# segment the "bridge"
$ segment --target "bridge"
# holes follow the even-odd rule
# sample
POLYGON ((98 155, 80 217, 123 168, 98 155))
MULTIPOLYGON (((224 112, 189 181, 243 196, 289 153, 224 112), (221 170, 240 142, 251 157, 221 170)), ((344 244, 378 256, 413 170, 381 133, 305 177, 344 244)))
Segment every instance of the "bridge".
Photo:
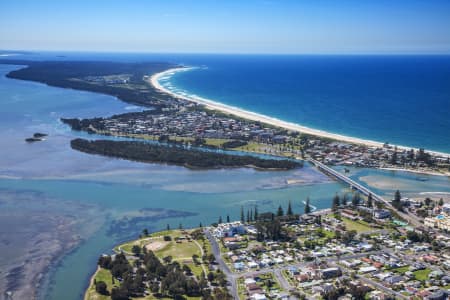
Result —
POLYGON ((371 195, 373 200, 379 202, 383 203, 386 207, 396 212, 400 216, 406 220, 412 225, 417 227, 422 225, 419 220, 405 213, 399 211, 394 208, 391 203, 379 195, 378 195, 367 188, 348 177, 318 161, 311 158, 306 159, 315 166, 321 171, 326 174, 335 178, 349 185, 351 188, 356 190, 366 196, 371 195))

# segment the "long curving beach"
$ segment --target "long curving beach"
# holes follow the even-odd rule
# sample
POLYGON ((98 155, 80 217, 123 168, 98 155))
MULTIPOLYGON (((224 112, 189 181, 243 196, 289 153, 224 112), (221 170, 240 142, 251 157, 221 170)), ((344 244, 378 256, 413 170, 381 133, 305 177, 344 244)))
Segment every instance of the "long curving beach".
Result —
MULTIPOLYGON (((196 96, 189 96, 178 94, 166 88, 159 83, 160 79, 167 76, 171 76, 177 72, 187 71, 194 68, 181 67, 177 67, 152 75, 149 80, 153 87, 160 91, 171 95, 174 97, 193 102, 203 105, 209 109, 216 110, 250 120, 257 121, 289 130, 301 132, 303 133, 350 143, 361 144, 371 147, 383 147, 383 143, 371 140, 364 139, 342 135, 311 128, 294 123, 285 121, 265 115, 246 110, 236 107, 224 104, 200 97, 196 96)), ((450 154, 441 152, 426 150, 430 153, 436 156, 449 157, 450 154)), ((396 146, 400 149, 413 149, 418 150, 417 148, 398 145, 396 146)))

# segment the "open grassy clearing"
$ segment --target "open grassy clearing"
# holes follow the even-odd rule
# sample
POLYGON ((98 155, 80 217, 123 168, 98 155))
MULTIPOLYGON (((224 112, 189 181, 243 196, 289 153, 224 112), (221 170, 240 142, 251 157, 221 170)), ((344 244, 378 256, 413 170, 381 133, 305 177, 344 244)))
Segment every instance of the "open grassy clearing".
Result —
POLYGON ((361 221, 354 221, 344 217, 342 217, 342 221, 343 221, 348 231, 352 230, 356 230, 358 234, 359 233, 369 232, 370 231, 375 229, 371 227, 366 223, 361 221))

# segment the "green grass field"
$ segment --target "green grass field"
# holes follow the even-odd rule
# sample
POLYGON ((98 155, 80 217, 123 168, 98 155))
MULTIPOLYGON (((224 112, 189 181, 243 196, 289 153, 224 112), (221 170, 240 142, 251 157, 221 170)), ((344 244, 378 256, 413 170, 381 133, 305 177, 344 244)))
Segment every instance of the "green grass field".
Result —
POLYGON ((420 281, 424 281, 428 279, 428 275, 432 272, 431 271, 430 269, 426 269, 422 270, 419 270, 412 273, 414 274, 416 279, 420 281))
MULTIPOLYGON (((174 239, 183 235, 182 230, 170 230, 151 234, 147 237, 133 241, 127 242, 116 247, 113 249, 117 252, 123 251, 130 255, 133 246, 138 245, 142 247, 152 242, 156 242, 163 243, 163 248, 154 251, 156 256, 161 259, 167 256, 172 256, 172 259, 189 266, 195 276, 199 276, 203 270, 202 265, 195 265, 192 261, 192 257, 194 254, 198 255, 201 261, 202 251, 201 253, 202 242, 199 240, 200 248, 194 240, 189 241, 185 239, 178 243, 174 239), (169 236, 173 239, 167 242, 162 238, 165 236, 169 236)), ((112 285, 112 276, 109 270, 104 269, 100 269, 95 273, 94 277, 97 282, 104 281, 107 285, 109 291, 118 284, 112 285)), ((111 298, 108 296, 103 296, 95 292, 95 286, 91 285, 86 291, 85 300, 106 300, 111 298)), ((138 300, 171 299, 172 298, 156 298, 152 295, 142 298, 131 298, 138 300)), ((198 300, 202 297, 185 297, 190 300, 198 300)), ((210 251, 210 246, 208 242, 205 243, 207 251, 210 251)))
MULTIPOLYGON (((108 291, 111 292, 112 288, 118 286, 117 283, 113 285, 112 282, 112 276, 109 270, 99 268, 94 275, 96 282, 98 282, 102 281, 106 283, 108 291)), ((92 284, 88 289, 85 296, 85 300, 104 300, 111 299, 109 298, 111 297, 98 294, 95 290, 95 286, 92 284)))
POLYGON ((342 221, 343 221, 348 231, 352 230, 356 230, 358 234, 359 233, 362 233, 367 232, 372 230, 374 229, 367 224, 367 223, 360 221, 354 221, 344 217, 342 217, 342 221))
POLYGON ((400 274, 404 274, 405 272, 409 271, 409 266, 405 266, 403 267, 398 268, 391 270, 393 271, 400 274))

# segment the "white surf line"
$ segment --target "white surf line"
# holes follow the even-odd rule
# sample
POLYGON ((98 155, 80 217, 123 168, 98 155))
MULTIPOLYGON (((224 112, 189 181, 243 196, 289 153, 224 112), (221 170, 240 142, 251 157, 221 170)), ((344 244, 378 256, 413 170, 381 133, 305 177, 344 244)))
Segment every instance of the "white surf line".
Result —
MULTIPOLYGON (((178 93, 164 87, 159 81, 161 79, 166 79, 178 72, 183 72, 199 68, 193 67, 175 67, 159 73, 153 74, 150 78, 149 82, 158 90, 177 98, 203 105, 208 108, 213 110, 217 110, 246 119, 264 123, 289 130, 296 131, 316 136, 357 144, 362 144, 371 147, 375 147, 382 148, 384 144, 380 142, 338 134, 332 133, 317 129, 310 128, 305 126, 294 123, 281 120, 276 118, 246 110, 197 96, 190 96, 183 92, 178 93)), ((427 152, 436 156, 445 157, 450 157, 450 153, 427 150, 427 152)), ((407 150, 413 149, 418 152, 418 148, 390 144, 390 146, 397 146, 398 149, 407 150)))

